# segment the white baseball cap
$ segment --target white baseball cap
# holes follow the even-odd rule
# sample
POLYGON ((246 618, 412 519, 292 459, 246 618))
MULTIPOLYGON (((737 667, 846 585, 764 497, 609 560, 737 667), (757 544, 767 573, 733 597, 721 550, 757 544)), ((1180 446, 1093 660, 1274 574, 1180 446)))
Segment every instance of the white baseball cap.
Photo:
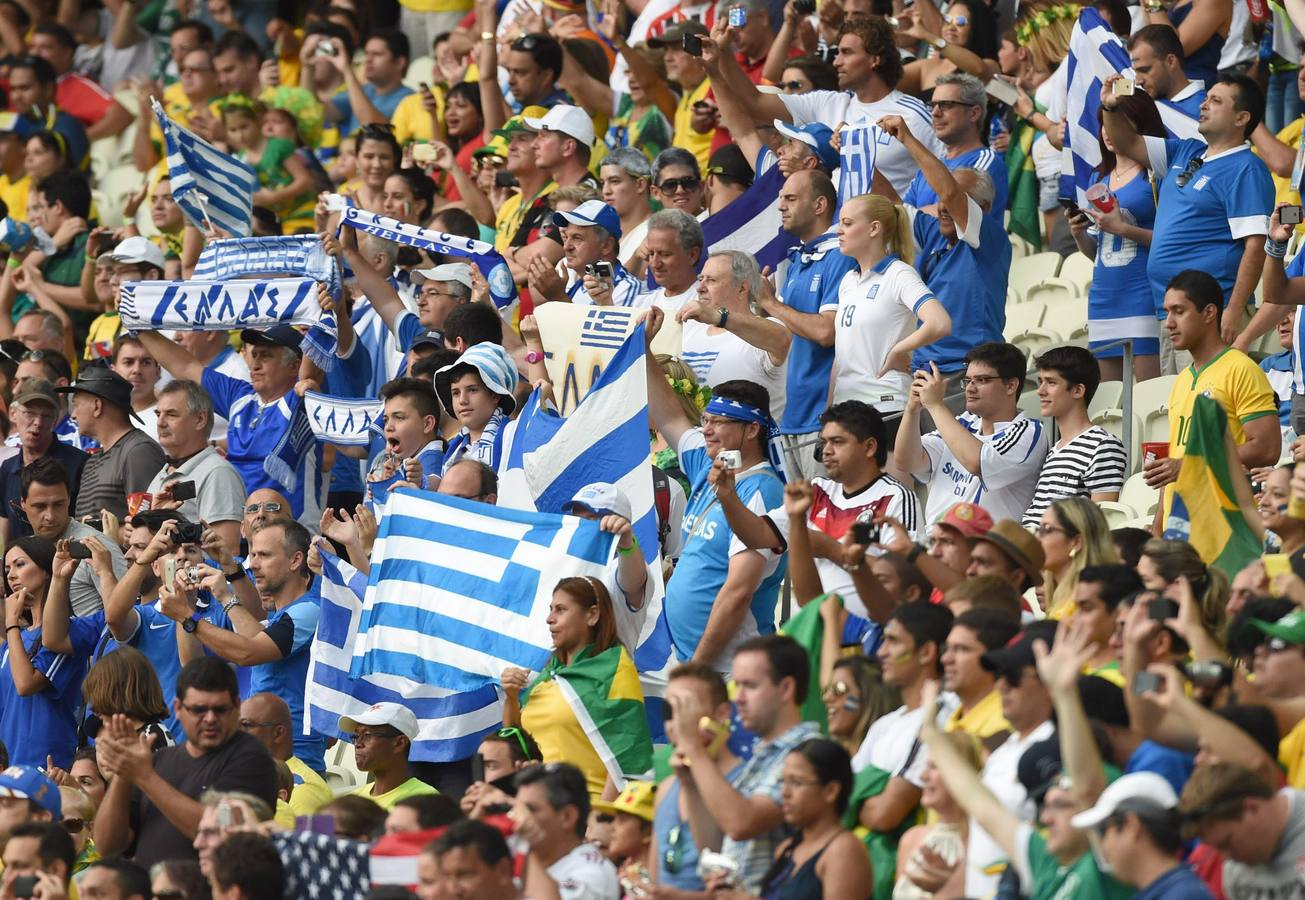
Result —
POLYGON ((595 139, 593 124, 588 114, 581 108, 569 105, 560 104, 551 107, 543 118, 534 118, 526 117, 524 121, 527 127, 534 131, 555 131, 571 137, 582 143, 588 148, 592 149, 595 139))
POLYGON ((613 483, 597 482, 582 487, 566 505, 567 511, 578 505, 598 515, 614 514, 633 522, 632 506, 628 498, 613 483))
POLYGON ((464 263, 446 263, 429 268, 412 271, 413 282, 419 285, 427 281, 444 282, 455 282, 463 285, 469 290, 473 287, 470 266, 464 263))
POLYGON ((1094 828, 1118 812, 1175 811, 1178 805, 1178 796, 1168 781, 1154 772, 1136 772, 1121 777, 1104 789, 1094 806, 1073 816, 1070 821, 1073 827, 1082 830, 1094 828))
POLYGON ((353 717, 341 716, 339 723, 340 731, 349 734, 355 733, 360 725, 389 726, 396 729, 411 741, 415 740, 418 730, 418 722, 414 713, 403 705, 391 702, 382 702, 373 705, 363 713, 353 717))
POLYGON ((128 264, 142 264, 152 266, 162 270, 165 264, 163 251, 145 237, 137 235, 129 237, 122 241, 111 252, 113 261, 128 264))

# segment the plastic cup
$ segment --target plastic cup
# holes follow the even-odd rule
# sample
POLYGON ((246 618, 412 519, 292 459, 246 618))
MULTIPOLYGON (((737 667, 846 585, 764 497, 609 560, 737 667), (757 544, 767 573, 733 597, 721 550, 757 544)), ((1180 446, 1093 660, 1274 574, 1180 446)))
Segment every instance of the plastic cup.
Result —
POLYGON ((1086 192, 1086 197, 1101 213, 1111 213, 1116 207, 1116 201, 1114 195, 1105 183, 1098 183, 1089 187, 1086 192))

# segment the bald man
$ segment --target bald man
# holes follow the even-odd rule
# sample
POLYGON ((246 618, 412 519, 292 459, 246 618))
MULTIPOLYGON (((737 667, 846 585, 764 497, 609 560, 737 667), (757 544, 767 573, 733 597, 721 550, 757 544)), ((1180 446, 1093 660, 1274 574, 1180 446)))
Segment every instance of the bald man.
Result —
POLYGON ((241 525, 242 534, 247 542, 257 530, 272 522, 279 521, 289 521, 292 517, 290 503, 285 496, 273 489, 261 488, 250 494, 245 501, 244 516, 241 525))
POLYGON ((276 760, 284 761, 293 776, 294 785, 288 803, 278 800, 277 819, 311 815, 321 806, 333 798, 332 792, 321 776, 293 754, 293 725, 289 708, 281 698, 271 693, 264 692, 252 695, 242 703, 240 713, 240 726, 243 731, 259 740, 276 760), (288 814, 283 810, 282 806, 288 806, 288 814))
POLYGON ((497 498, 497 477, 493 469, 478 460, 464 459, 451 466, 439 483, 438 493, 495 505, 497 498))

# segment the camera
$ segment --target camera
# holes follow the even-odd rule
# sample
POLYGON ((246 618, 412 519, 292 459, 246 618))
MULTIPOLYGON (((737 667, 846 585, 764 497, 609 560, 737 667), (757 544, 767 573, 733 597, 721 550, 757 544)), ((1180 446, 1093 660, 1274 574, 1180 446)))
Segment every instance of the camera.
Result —
POLYGON ((316 47, 315 54, 319 56, 333 57, 338 54, 334 42, 327 40, 322 40, 316 47))
POLYGON ((716 461, 723 463, 725 467, 736 471, 742 467, 741 452, 737 450, 719 450, 716 455, 716 461))
POLYGON ((178 481, 173 483, 169 486, 172 499, 176 501, 184 501, 196 499, 196 485, 194 481, 178 481))
POLYGON ((82 541, 76 540, 68 540, 68 554, 73 559, 91 559, 92 555, 91 551, 82 541))
POLYGON ((703 43, 701 35, 690 33, 683 34, 683 50, 691 56, 702 57, 703 49, 703 43))
POLYGON ((201 543, 204 529, 201 523, 186 522, 179 522, 174 534, 174 539, 177 544, 196 544, 201 543))
POLYGON ((514 174, 506 170, 498 170, 495 175, 495 186, 502 188, 513 188, 519 186, 518 180, 514 174))
POLYGON ((866 547, 879 542, 881 536, 882 526, 869 521, 855 521, 851 527, 852 540, 854 545, 866 547))
POLYGON ((599 261, 595 263, 586 265, 584 270, 585 274, 600 280, 611 281, 614 275, 614 271, 611 262, 607 261, 599 261))

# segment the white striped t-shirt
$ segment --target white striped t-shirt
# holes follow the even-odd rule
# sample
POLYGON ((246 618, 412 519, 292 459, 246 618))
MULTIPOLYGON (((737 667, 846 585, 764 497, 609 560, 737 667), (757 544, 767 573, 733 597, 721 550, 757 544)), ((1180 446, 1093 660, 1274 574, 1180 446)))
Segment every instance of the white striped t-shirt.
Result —
POLYGON ((1099 493, 1118 493, 1126 478, 1127 458, 1121 439, 1095 425, 1065 443, 1051 449, 1041 470, 1032 501, 1022 520, 1026 527, 1037 527, 1046 508, 1055 500, 1072 496, 1089 496, 1099 493))

